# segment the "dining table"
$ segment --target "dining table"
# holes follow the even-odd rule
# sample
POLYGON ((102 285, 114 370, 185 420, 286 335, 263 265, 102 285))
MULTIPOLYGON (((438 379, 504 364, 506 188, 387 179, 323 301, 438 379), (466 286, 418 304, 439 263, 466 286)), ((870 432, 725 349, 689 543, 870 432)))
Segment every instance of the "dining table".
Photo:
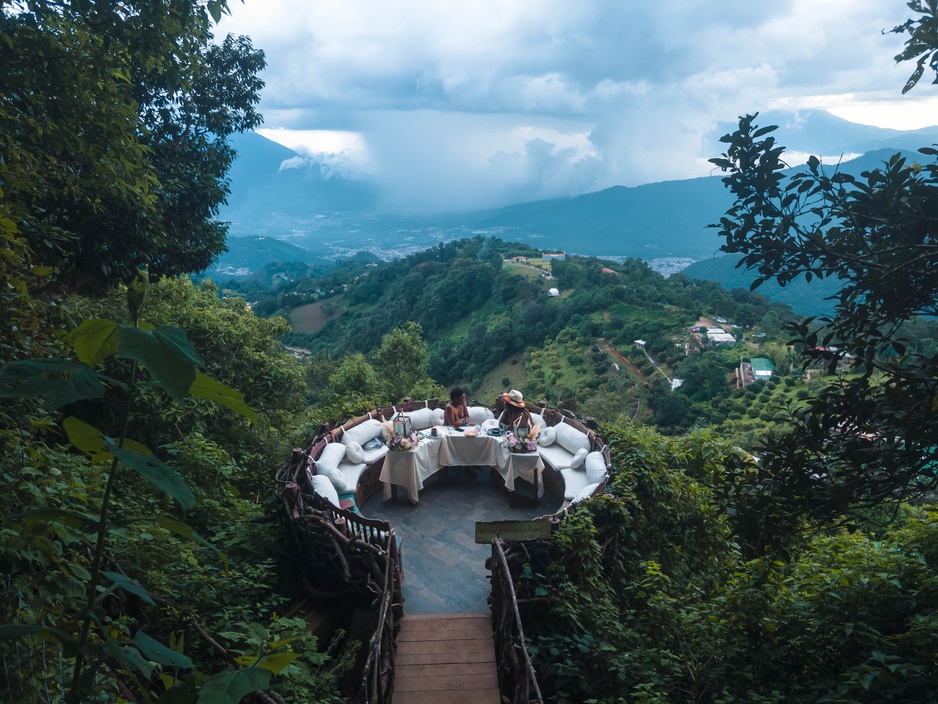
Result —
POLYGON ((520 479, 534 485, 539 499, 543 494, 543 483, 540 478, 545 466, 537 452, 519 453, 509 451, 503 434, 488 434, 492 432, 473 426, 463 429, 446 426, 437 426, 419 432, 419 439, 415 446, 407 450, 387 451, 379 477, 384 485, 384 499, 390 499, 394 485, 406 489, 412 503, 417 504, 426 479, 445 467, 464 466, 493 466, 502 477, 508 492, 515 492, 515 480, 520 479))

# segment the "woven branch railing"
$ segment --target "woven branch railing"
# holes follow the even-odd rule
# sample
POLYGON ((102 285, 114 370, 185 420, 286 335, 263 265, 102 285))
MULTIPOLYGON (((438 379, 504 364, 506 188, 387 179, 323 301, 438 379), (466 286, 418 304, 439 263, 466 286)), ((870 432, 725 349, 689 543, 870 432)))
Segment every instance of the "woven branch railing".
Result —
POLYGON ((365 663, 361 689, 364 694, 364 704, 386 704, 391 701, 394 683, 394 666, 396 649, 395 636, 395 616, 392 607, 392 595, 401 589, 399 583, 395 588, 394 580, 399 578, 401 572, 393 567, 397 560, 396 550, 398 545, 392 535, 392 539, 389 548, 394 554, 386 562, 383 588, 376 629, 370 640, 368 656, 365 663))
POLYGON ((395 606, 402 603, 402 572, 397 536, 388 523, 372 519, 332 506, 328 502, 302 490, 300 486, 291 482, 287 484, 280 497, 284 510, 284 529, 290 543, 297 555, 306 591, 319 598, 342 594, 357 596, 366 608, 375 608, 376 618, 362 675, 362 685, 353 700, 366 704, 388 704, 393 689, 394 639, 401 613, 395 606))
POLYGON ((543 700, 536 678, 536 674, 526 646, 513 580, 500 538, 496 537, 492 542, 491 576, 492 588, 491 602, 498 681, 502 700, 515 704, 543 704, 543 700))

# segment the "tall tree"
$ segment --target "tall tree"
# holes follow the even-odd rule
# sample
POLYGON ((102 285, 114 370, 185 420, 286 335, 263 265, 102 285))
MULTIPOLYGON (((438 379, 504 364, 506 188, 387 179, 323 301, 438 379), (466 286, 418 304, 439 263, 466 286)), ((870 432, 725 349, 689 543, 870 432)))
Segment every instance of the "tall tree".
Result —
MULTIPOLYGON (((737 200, 717 226, 725 240, 724 251, 743 255, 740 265, 759 271, 754 287, 770 279, 784 285, 797 277, 843 278, 834 315, 793 326, 794 341, 800 345, 806 365, 823 361, 833 370, 845 355, 854 355, 853 375, 844 376, 795 413, 793 433, 770 440, 763 463, 770 480, 766 492, 777 492, 802 510, 828 516, 859 506, 912 497, 938 486, 936 438, 938 433, 938 357, 907 351, 907 326, 918 317, 938 314, 938 166, 935 148, 922 148, 922 163, 911 163, 897 153, 880 167, 856 177, 823 166, 817 157, 810 157, 805 170, 786 178, 783 148, 775 143, 774 126, 757 127, 755 114, 741 117, 738 130, 721 138, 728 150, 712 162, 728 174, 723 180, 737 200)), ((911 35, 898 61, 921 57, 905 91, 922 76, 925 60, 938 71, 938 4, 919 0, 908 5, 920 16, 892 30, 911 35)))
POLYGON ((6 234, 22 234, 39 263, 59 267, 62 284, 94 289, 131 276, 141 266, 158 276, 202 271, 224 248, 225 226, 213 220, 228 191, 224 176, 235 154, 226 142, 230 134, 257 126, 262 117, 254 110, 262 83, 257 75, 265 64, 262 52, 253 49, 249 39, 228 37, 219 44, 212 43, 211 23, 227 10, 227 0, 84 0, 71 2, 35 1, 0 3, 0 176, 0 226, 6 234))

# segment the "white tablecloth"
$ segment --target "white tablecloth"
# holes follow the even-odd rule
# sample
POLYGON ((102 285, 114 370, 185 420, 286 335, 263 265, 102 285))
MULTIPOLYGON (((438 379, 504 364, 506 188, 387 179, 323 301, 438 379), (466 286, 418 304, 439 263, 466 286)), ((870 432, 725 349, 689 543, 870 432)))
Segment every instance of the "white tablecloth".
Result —
POLYGON ((423 481, 443 467, 452 466, 494 466, 503 478, 507 489, 513 492, 515 488, 515 479, 520 478, 537 486, 538 497, 543 496, 543 482, 539 479, 545 465, 537 453, 512 453, 504 446, 502 437, 493 437, 481 434, 476 437, 468 437, 453 428, 437 427, 439 438, 421 439, 417 447, 409 451, 387 452, 379 479, 384 483, 384 496, 387 500, 391 495, 391 484, 406 488, 413 503, 417 503, 423 481))
POLYGON ((408 451, 390 451, 386 454, 379 478, 384 484, 384 498, 388 500, 391 496, 391 484, 406 488, 413 503, 417 503, 419 491, 423 488, 423 481, 440 469, 438 458, 441 446, 441 439, 428 439, 420 441, 417 447, 408 451))

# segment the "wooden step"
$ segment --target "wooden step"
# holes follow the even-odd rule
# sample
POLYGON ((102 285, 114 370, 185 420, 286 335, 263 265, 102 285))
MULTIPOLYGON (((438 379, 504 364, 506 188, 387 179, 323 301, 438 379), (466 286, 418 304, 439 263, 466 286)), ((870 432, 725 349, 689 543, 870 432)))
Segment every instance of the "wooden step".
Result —
POLYGON ((398 704, 500 704, 495 662, 491 620, 489 614, 448 614, 436 615, 404 616, 397 641, 393 703, 398 704))

